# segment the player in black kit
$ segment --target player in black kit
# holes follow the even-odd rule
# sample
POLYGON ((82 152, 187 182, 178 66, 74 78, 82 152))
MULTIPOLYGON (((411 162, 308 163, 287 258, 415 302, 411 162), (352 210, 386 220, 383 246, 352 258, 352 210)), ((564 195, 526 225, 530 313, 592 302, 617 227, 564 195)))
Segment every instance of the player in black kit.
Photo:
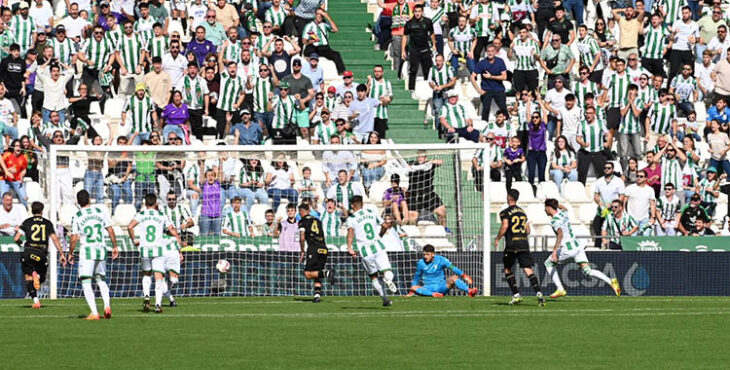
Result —
POLYGON ((48 261, 47 257, 49 237, 52 240, 59 253, 59 260, 65 267, 66 261, 59 239, 55 233, 53 225, 49 220, 42 217, 44 206, 41 202, 33 202, 31 206, 32 216, 23 222, 15 236, 14 239, 17 244, 21 245, 21 237, 25 234, 25 246, 21 258, 21 262, 22 270, 25 276, 26 286, 28 293, 33 300, 32 308, 41 308, 40 302, 37 296, 37 291, 45 280, 46 276, 48 261))
POLYGON ((313 303, 319 303, 321 299, 322 289, 322 279, 326 277, 331 285, 335 284, 334 274, 331 269, 325 269, 327 259, 328 251, 325 240, 323 226, 320 220, 310 215, 310 209, 308 203, 302 203, 298 208, 300 216, 299 227, 301 252, 299 261, 300 263, 304 260, 306 248, 306 264, 304 270, 305 279, 314 280, 314 290, 313 303))
POLYGON ((533 288, 535 290, 539 305, 544 307, 545 301, 543 295, 540 290, 538 279, 533 270, 534 260, 530 252, 529 247, 528 237, 530 230, 526 214, 523 209, 516 205, 519 197, 519 191, 512 189, 508 191, 507 199, 508 207, 500 212, 501 227, 494 243, 496 249, 499 241, 503 236, 505 239, 505 245, 503 259, 505 277, 513 293, 510 305, 521 303, 523 299, 517 286, 515 276, 512 269, 516 261, 519 261, 520 266, 528 277, 533 288))

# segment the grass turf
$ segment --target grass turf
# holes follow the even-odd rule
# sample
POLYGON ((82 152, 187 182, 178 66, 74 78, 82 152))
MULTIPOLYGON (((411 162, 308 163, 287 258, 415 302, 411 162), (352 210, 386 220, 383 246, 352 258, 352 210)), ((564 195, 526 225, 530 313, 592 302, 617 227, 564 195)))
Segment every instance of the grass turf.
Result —
POLYGON ((677 298, 671 297, 567 297, 551 301, 543 308, 537 307, 535 299, 528 296, 520 306, 508 306, 506 297, 477 298, 449 297, 441 299, 396 297, 391 308, 382 308, 378 297, 325 297, 321 304, 313 304, 306 298, 285 297, 281 298, 180 298, 178 308, 166 307, 164 314, 142 313, 140 299, 117 299, 112 301, 113 319, 89 322, 77 318, 89 311, 83 299, 45 300, 42 310, 30 310, 28 300, 0 300, 0 366, 5 369, 46 368, 261 368, 300 369, 304 368, 357 369, 483 369, 489 367, 608 368, 718 368, 727 366, 726 344, 730 327, 728 298, 698 297, 677 298))

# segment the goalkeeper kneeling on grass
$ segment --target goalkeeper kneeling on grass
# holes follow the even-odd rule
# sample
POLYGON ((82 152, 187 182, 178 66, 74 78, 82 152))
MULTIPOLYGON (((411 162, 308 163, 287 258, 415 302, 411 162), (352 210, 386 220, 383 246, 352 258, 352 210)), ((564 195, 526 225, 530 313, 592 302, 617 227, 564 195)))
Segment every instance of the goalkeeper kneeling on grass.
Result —
POLYGON ((428 244, 423 247, 423 259, 418 261, 416 270, 408 296, 412 296, 416 294, 424 296, 443 297, 454 285, 458 289, 468 293, 469 297, 474 297, 478 291, 477 287, 469 288, 469 284, 473 283, 472 279, 460 269, 443 256, 435 254, 435 249, 432 245, 428 244), (453 271, 457 275, 452 275, 447 280, 445 269, 453 271))

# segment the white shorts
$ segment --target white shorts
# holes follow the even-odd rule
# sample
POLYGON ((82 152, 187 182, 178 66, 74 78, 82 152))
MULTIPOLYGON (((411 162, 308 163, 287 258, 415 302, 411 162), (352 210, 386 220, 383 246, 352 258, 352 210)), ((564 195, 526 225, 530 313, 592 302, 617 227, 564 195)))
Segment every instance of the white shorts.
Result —
POLYGON ((78 267, 79 278, 92 278, 95 276, 106 277, 106 260, 92 260, 82 259, 84 260, 79 260, 78 267))
POLYGON ((571 259, 573 259, 575 263, 588 263, 588 260, 584 248, 576 248, 568 251, 565 247, 559 247, 557 254, 558 259, 558 263, 561 263, 571 259))
POLYGON ((175 10, 185 11, 186 9, 186 5, 185 1, 179 0, 172 0, 172 9, 175 10))
POLYGON ((149 272, 153 271, 156 272, 165 273, 165 256, 159 257, 153 257, 141 258, 141 270, 144 272, 149 272))
POLYGON ((181 273, 180 272, 180 252, 175 249, 163 252, 163 256, 165 261, 164 266, 166 272, 171 271, 177 274, 181 273))
POLYGON ((382 250, 374 254, 362 258, 362 263, 368 275, 373 275, 380 271, 383 271, 391 269, 391 265, 386 251, 382 250))
POLYGON ((152 263, 151 265, 152 258, 142 257, 140 261, 140 267, 141 271, 146 272, 148 272, 152 271, 152 263))

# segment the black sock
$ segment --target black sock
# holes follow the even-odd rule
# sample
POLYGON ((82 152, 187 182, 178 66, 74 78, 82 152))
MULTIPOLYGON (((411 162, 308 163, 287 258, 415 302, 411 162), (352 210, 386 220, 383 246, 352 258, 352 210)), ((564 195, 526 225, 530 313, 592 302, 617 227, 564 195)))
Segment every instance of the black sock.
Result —
POLYGON ((320 286, 314 286, 314 295, 321 295, 322 293, 322 287, 320 286))
POLYGON ((319 270, 318 273, 318 278, 320 278, 320 279, 325 277, 325 274, 323 270, 319 270))
POLYGON ((519 290, 516 284, 516 280, 514 274, 512 273, 508 273, 510 274, 505 274, 505 278, 513 293, 514 294, 518 294, 519 290))
POLYGON ((27 291, 31 298, 36 298, 37 296, 36 289, 35 289, 33 281, 26 281, 26 287, 27 291))
POLYGON ((534 274, 532 274, 528 276, 528 278, 530 281, 531 285, 533 289, 536 293, 540 293, 541 292, 538 279, 536 275, 534 274))
POLYGON ((187 31, 187 18, 183 16, 183 17, 180 18, 181 24, 183 28, 183 31, 184 29, 186 33, 187 31))

